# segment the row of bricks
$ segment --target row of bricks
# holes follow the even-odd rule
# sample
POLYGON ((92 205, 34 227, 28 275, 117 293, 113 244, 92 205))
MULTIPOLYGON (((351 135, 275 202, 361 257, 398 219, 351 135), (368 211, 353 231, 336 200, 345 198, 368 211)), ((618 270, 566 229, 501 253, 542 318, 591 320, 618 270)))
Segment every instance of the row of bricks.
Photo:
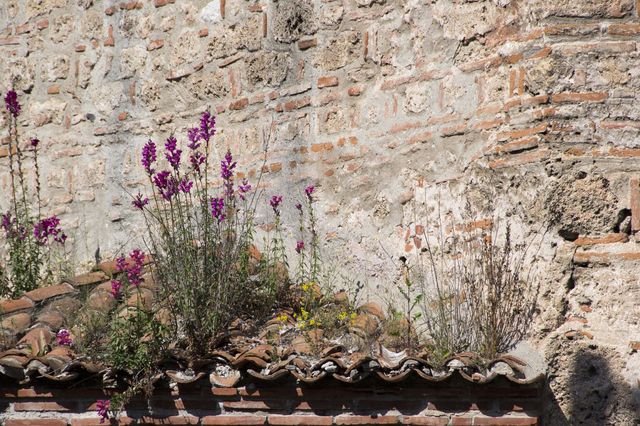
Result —
MULTIPOLYGON (((457 415, 452 417, 424 416, 368 416, 346 415, 334 416, 296 415, 287 416, 281 415, 259 416, 206 416, 202 417, 188 416, 174 416, 162 418, 144 417, 137 419, 126 417, 120 418, 116 424, 123 425, 143 424, 152 425, 223 425, 256 426, 263 425, 286 426, 298 425, 305 426, 360 425, 400 425, 443 426, 528 426, 538 425, 538 419, 534 417, 513 417, 509 416, 495 417, 469 414, 463 416, 457 415)), ((46 419, 35 419, 5 419, 5 426, 98 426, 103 424, 96 418, 46 419)))

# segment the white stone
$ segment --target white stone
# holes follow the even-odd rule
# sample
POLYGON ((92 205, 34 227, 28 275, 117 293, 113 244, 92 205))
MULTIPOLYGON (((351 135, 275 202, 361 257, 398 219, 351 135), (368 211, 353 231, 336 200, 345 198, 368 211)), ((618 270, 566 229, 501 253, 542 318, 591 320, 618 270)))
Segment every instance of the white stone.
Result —
POLYGON ((220 0, 213 0, 206 5, 200 12, 200 19, 204 22, 213 24, 222 20, 221 12, 220 7, 220 0))

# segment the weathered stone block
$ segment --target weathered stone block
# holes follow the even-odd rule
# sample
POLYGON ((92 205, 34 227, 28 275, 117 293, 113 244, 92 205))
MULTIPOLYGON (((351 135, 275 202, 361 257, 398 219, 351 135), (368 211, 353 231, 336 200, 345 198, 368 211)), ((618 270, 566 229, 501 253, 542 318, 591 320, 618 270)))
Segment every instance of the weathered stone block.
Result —
POLYGON ((272 4, 271 30, 274 40, 281 42, 288 43, 299 40, 300 36, 314 34, 317 28, 315 13, 312 2, 305 0, 278 0, 272 4))

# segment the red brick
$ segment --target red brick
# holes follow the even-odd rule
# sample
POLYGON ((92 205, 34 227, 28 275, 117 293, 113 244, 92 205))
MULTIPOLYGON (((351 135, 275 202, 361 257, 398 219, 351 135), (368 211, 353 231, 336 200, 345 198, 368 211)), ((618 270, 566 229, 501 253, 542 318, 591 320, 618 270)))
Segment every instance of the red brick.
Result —
POLYGON ((156 418, 154 417, 144 416, 140 418, 139 424, 150 425, 195 425, 199 424, 199 418, 194 416, 178 416, 160 417, 156 418))
POLYGON ((106 40, 104 42, 104 46, 114 46, 115 44, 113 33, 113 27, 111 24, 108 29, 108 36, 106 40))
POLYGON ((112 6, 109 7, 105 9, 105 13, 107 16, 111 16, 116 12, 116 8, 112 6))
POLYGON ((288 404, 287 400, 259 400, 257 401, 243 400, 241 401, 227 401, 223 402, 223 408, 230 410, 281 410, 287 408, 288 404))
POLYGON ((332 87, 338 86, 339 82, 338 77, 332 76, 324 76, 317 79, 317 87, 319 88, 332 87))
POLYGON ((164 40, 162 39, 158 39, 150 42, 147 47, 147 50, 150 51, 156 50, 162 48, 164 45, 164 40))
POLYGON ((407 143, 411 144, 418 143, 424 143, 432 139, 433 135, 433 133, 429 131, 426 131, 419 133, 410 137, 407 141, 407 143))
POLYGON ((0 46, 11 45, 19 45, 21 40, 17 37, 9 36, 7 37, 0 37, 0 46))
POLYGON ((56 85, 55 85, 47 88, 47 94, 51 95, 60 93, 60 87, 56 85))
POLYGON ((245 108, 249 105, 249 99, 247 98, 243 98, 233 102, 229 105, 229 109, 232 110, 241 110, 245 108))
POLYGON ((576 252, 574 256, 574 262, 579 264, 598 263, 608 263, 612 261, 636 261, 640 260, 640 252, 622 252, 618 253, 606 252, 576 252))
POLYGON ((215 425, 246 426, 253 426, 264 425, 266 422, 266 416, 246 416, 238 415, 236 416, 230 415, 218 416, 206 416, 201 419, 201 423, 203 426, 208 425, 210 426, 215 425))
POLYGON ((298 48, 301 50, 306 50, 313 47, 317 46, 317 40, 318 39, 314 38, 313 39, 309 39, 303 40, 298 41, 298 48))
POLYGON ((509 139, 517 139, 536 134, 542 133, 547 131, 548 127, 548 123, 543 123, 535 127, 504 132, 498 134, 498 140, 503 141, 509 139))
POLYGON ((200 29, 198 32, 199 37, 207 37, 209 34, 209 30, 206 28, 202 28, 204 29, 200 29))
POLYGON ((25 309, 29 309, 34 307, 34 303, 29 299, 23 297, 19 299, 0 302, 0 314, 6 314, 18 311, 25 309))
POLYGON ((489 163, 489 168, 496 169, 506 167, 520 166, 526 164, 538 162, 547 158, 548 156, 548 150, 537 150, 521 154, 511 155, 503 158, 497 159, 489 163))
POLYGON ((590 92, 586 93, 564 93, 552 95, 552 102, 559 103, 582 102, 602 102, 608 98, 608 94, 605 92, 590 92))
POLYGON ((120 121, 125 121, 127 119, 128 115, 128 113, 126 112, 121 112, 120 114, 119 112, 117 119, 120 121))
POLYGON ((14 407, 15 411, 69 411, 76 407, 76 402, 71 402, 66 405, 61 404, 57 402, 15 402, 14 407))
POLYGON ((175 0, 155 0, 154 3, 154 4, 156 8, 164 6, 170 4, 174 4, 175 2, 175 0))
POLYGON ((16 26, 16 34, 19 35, 30 32, 31 31, 31 27, 28 22, 24 24, 16 26))
POLYGON ((75 47, 75 51, 79 53, 85 52, 86 48, 86 45, 76 45, 75 47))
POLYGON ((124 3, 120 3, 120 5, 119 6, 121 10, 127 10, 142 9, 143 5, 142 2, 138 1, 131 1, 124 3))
POLYGON ((309 426, 328 426, 333 424, 333 418, 330 416, 304 415, 269 415, 266 422, 270 425, 287 426, 294 426, 298 425, 309 426))
POLYGON ((631 36, 640 34, 640 24, 634 23, 627 23, 625 24, 612 24, 607 28, 607 32, 612 35, 631 36))
POLYGON ((379 416, 375 417, 371 416, 341 415, 340 415, 335 418, 336 425, 366 425, 389 424, 398 424, 399 422, 398 416, 379 416))
POLYGON ((630 180, 630 198, 631 220, 631 226, 633 231, 637 231, 640 230, 640 179, 636 177, 631 179, 630 180))
POLYGON ((44 30, 44 29, 48 28, 49 24, 48 18, 47 20, 46 18, 41 20, 36 23, 36 27, 40 30, 44 30))
POLYGON ((454 416, 451 420, 450 425, 453 426, 472 426, 473 424, 473 418, 469 417, 464 417, 454 416))
POLYGON ((473 425, 483 426, 529 426, 538 424, 537 418, 533 417, 490 417, 476 416, 473 420, 473 425))
MULTIPOLYGON (((600 237, 580 237, 574 241, 574 244, 578 246, 597 245, 604 244, 625 243, 629 241, 628 235, 623 233, 613 233, 600 237)), ((632 221, 632 227, 633 225, 633 219, 632 221)))
POLYGON ((359 96, 363 91, 363 87, 361 86, 353 86, 348 89, 348 95, 351 96, 359 96))
POLYGON ((4 426, 67 426, 67 421, 60 419, 9 419, 5 421, 4 426))
POLYGON ((633 351, 640 351, 640 341, 630 341, 629 346, 633 351))
POLYGON ((447 417, 419 416, 404 416, 402 420, 402 424, 410 425, 423 426, 443 426, 447 425, 449 421, 447 417))

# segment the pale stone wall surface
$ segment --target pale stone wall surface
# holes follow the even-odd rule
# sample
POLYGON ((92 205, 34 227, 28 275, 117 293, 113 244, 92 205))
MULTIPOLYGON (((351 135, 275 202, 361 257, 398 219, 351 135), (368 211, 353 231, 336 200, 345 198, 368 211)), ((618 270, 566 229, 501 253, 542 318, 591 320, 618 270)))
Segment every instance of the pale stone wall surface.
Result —
MULTIPOLYGON (((141 218, 130 205, 129 194, 146 188, 138 152, 149 138, 161 142, 173 132, 182 137, 204 109, 216 110, 219 129, 213 154, 217 160, 230 147, 249 178, 256 178, 262 169, 265 195, 299 193, 306 184, 316 184, 326 250, 334 253, 339 268, 352 271, 375 294, 396 275, 393 259, 421 244, 417 231, 438 208, 453 208, 466 199, 478 217, 510 216, 519 238, 531 238, 544 222, 551 225, 542 248, 544 281, 532 343, 544 356, 549 375, 547 424, 636 424, 640 375, 640 248, 636 232, 640 231, 640 108, 636 107, 640 82, 640 4, 633 0, 110 0, 1 0, 0 9, 0 87, 3 93, 14 83, 24 107, 20 128, 23 136, 41 138, 46 211, 60 215, 79 260, 92 260, 98 245, 104 258, 141 241, 141 218), (263 146, 270 140, 266 163, 262 166, 263 146)), ((7 168, 7 145, 0 145, 0 168, 7 168)), ((284 217, 295 220, 291 196, 284 217)), ((10 183, 4 172, 0 184, 5 195, 10 183)), ((1 196, 0 206, 6 208, 9 197, 1 196)))

